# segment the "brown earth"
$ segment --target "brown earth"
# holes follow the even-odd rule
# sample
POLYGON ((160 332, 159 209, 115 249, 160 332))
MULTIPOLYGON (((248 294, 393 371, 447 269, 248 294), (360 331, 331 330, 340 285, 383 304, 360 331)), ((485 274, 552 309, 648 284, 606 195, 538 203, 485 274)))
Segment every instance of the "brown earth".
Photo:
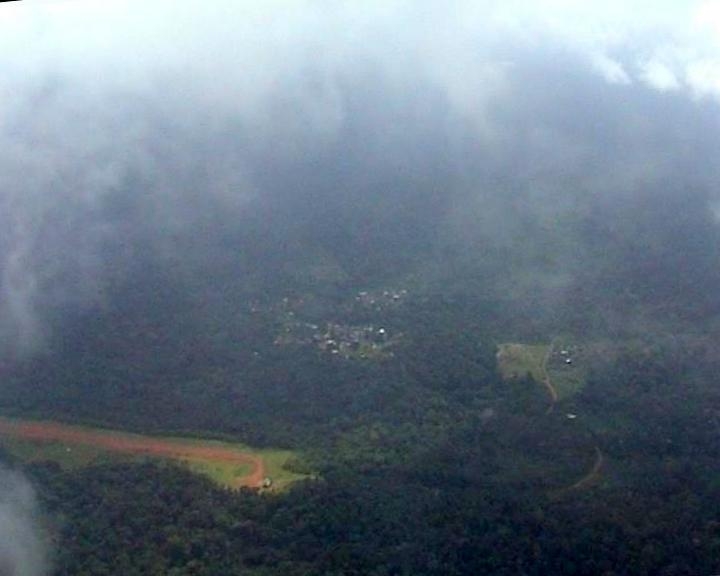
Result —
POLYGON ((0 418, 0 434, 28 440, 51 442, 61 442, 69 444, 93 446, 107 451, 181 460, 196 460, 236 464, 249 464, 253 467, 251 473, 237 480, 237 487, 260 488, 266 475, 264 461, 258 456, 223 447, 201 446, 177 440, 167 440, 131 435, 125 433, 109 431, 97 431, 51 422, 30 422, 14 421, 0 418))
POLYGON ((599 477, 604 464, 604 456, 599 447, 595 447, 595 459, 592 467, 588 473, 576 482, 567 488, 567 490, 577 490, 586 488, 595 483, 599 477))
POLYGON ((555 343, 555 339, 553 339, 547 351, 542 364, 542 371, 544 375, 542 382, 548 393, 550 398, 550 405, 546 411, 546 415, 552 413, 559 398, 557 391, 552 383, 547 369, 547 365, 551 357, 555 343))

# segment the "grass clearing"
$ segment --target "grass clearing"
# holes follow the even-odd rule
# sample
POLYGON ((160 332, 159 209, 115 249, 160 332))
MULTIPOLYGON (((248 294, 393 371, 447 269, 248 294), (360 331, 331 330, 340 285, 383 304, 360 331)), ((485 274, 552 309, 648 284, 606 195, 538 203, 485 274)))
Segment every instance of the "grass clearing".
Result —
POLYGON ((555 368, 548 366, 548 372, 551 380, 558 394, 559 400, 570 398, 581 391, 585 383, 585 375, 583 370, 578 367, 567 367, 563 366, 555 368))
POLYGON ((531 344, 505 343, 499 345, 499 349, 497 355, 498 365, 501 375, 505 379, 512 379, 523 378, 529 373, 537 382, 542 382, 545 378, 544 362, 550 346, 546 344, 531 344))
POLYGON ((276 491, 281 491, 287 488, 293 483, 301 480, 305 480, 312 477, 311 475, 303 474, 291 471, 285 468, 286 463, 297 458, 297 454, 291 451, 287 450, 263 449, 256 452, 264 459, 267 475, 273 480, 273 489, 276 491))
POLYGON ((584 386, 587 378, 587 369, 591 352, 591 345, 577 343, 571 339, 563 338, 558 338, 548 359, 547 366, 548 374, 558 394, 560 400, 570 398, 580 392, 584 386))
POLYGON ((507 380, 520 378, 530 373, 536 381, 543 382, 547 376, 557 394, 557 400, 561 401, 575 395, 581 391, 586 381, 586 369, 589 351, 580 345, 565 341, 555 340, 551 349, 549 344, 529 344, 509 343, 501 344, 497 354, 498 366, 502 377, 507 380), (572 363, 565 363, 569 358, 572 363))

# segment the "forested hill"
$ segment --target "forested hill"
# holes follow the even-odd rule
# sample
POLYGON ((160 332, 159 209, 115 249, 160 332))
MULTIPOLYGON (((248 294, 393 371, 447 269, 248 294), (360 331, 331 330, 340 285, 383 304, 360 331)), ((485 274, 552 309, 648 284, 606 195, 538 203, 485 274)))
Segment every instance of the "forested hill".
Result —
POLYGON ((699 289, 714 282, 713 252, 702 247, 715 241, 715 226, 700 197, 684 211, 690 227, 660 226, 677 205, 649 199, 633 206, 622 234, 608 227, 600 212, 566 221, 574 236, 561 239, 559 229, 517 229, 516 254, 488 241, 485 252, 438 237, 414 249, 409 239, 400 252, 368 253, 360 264, 340 252, 361 251, 361 244, 273 246, 273 260, 260 259, 270 245, 236 237, 231 243, 223 230, 199 240, 180 236, 184 259, 152 251, 135 261, 132 274, 114 282, 103 305, 54 318, 55 327, 42 353, 3 364, 2 411, 13 414, 120 426, 136 430, 228 435, 252 444, 297 448, 304 458, 294 464, 320 477, 275 497, 223 492, 181 470, 147 465, 103 466, 64 471, 37 462, 26 468, 37 482, 59 549, 57 574, 147 573, 368 574, 659 574, 701 574, 715 570, 719 541, 714 473, 719 422, 713 410, 718 357, 713 348, 715 292, 699 289), (558 335, 572 344, 583 385, 549 412, 547 391, 529 375, 507 382, 499 378, 496 354, 500 342, 550 342, 558 335), (206 261, 193 251, 203 249, 215 255, 206 261), (592 477, 599 453, 602 457, 600 475, 592 477), (651 266, 637 254, 652 254, 651 266))
MULTIPOLYGON (((193 228, 144 232, 129 236, 127 249, 137 253, 122 274, 107 280, 101 301, 88 307, 48 309, 45 343, 39 353, 4 360, 0 405, 11 412, 100 421, 146 429, 181 429, 229 432, 251 442, 295 444, 303 437, 325 438, 377 412, 400 410, 403 402, 491 381, 493 349, 502 341, 546 341, 563 332, 583 338, 655 338, 671 333, 715 334, 718 311, 718 228, 705 193, 684 194, 660 188, 636 193, 631 201, 607 205, 588 197, 583 209, 531 221, 512 198, 495 197, 491 210, 503 210, 515 224, 494 238, 485 227, 456 226, 450 215, 453 192, 436 196, 433 187, 406 202, 376 194, 363 207, 333 200, 334 193, 322 186, 322 165, 303 179, 315 183, 317 194, 284 206, 250 205, 232 226, 215 213, 220 207, 197 208, 203 235, 193 228), (384 328, 387 351, 379 361, 324 353, 317 345, 327 332, 360 330, 384 328)), ((122 190, 106 201, 115 219, 130 218, 139 210, 122 190)), ((409 189, 415 185, 415 175, 400 184, 409 189)))

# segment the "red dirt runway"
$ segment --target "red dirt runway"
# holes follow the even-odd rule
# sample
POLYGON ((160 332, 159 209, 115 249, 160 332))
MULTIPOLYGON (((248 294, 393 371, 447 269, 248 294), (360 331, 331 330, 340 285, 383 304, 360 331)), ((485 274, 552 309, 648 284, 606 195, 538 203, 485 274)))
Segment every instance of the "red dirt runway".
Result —
POLYGON ((0 434, 30 440, 92 446, 108 451, 184 460, 201 460, 211 462, 250 464, 253 471, 248 475, 238 479, 236 487, 261 487, 266 474, 263 460, 258 456, 222 447, 201 446, 190 443, 184 443, 180 440, 168 440, 145 437, 120 432, 106 431, 95 431, 52 422, 28 422, 7 420, 0 417, 0 434))

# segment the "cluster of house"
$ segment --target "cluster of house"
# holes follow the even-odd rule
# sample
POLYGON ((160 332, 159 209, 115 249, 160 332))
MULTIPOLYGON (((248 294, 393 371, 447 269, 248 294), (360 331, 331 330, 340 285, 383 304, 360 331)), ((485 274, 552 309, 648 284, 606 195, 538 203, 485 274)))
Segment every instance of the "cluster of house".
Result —
POLYGON ((370 308, 380 309, 399 304, 407 297, 408 293, 407 289, 389 289, 391 290, 373 291, 360 291, 354 300, 363 307, 370 308))
POLYGON ((325 333, 315 335, 315 340, 319 349, 334 354, 338 354, 348 357, 356 356, 363 358, 384 354, 389 338, 388 330, 383 327, 376 327, 372 325, 348 325, 333 323, 328 323, 325 333))
POLYGON ((391 339, 388 329, 382 326, 366 325, 352 325, 329 322, 322 328, 316 324, 294 321, 286 321, 281 333, 275 339, 275 345, 283 345, 298 344, 313 345, 320 350, 330 354, 343 356, 347 358, 376 358, 392 356, 389 347, 398 340, 399 334, 394 335, 391 339))
MULTIPOLYGON (((296 345, 310 345, 326 353, 347 358, 372 359, 384 358, 394 356, 391 347, 403 338, 401 333, 390 334, 390 329, 386 326, 370 324, 355 325, 330 322, 320 325, 301 320, 299 308, 305 303, 303 298, 290 298, 286 297, 271 306, 271 310, 275 311, 282 325, 274 341, 275 346, 296 345)), ((373 291, 360 291, 354 298, 351 306, 357 306, 375 311, 387 310, 402 303, 408 296, 407 289, 390 289, 373 291)), ((263 308, 257 303, 251 303, 251 312, 259 312, 263 308)))
POLYGON ((565 365, 571 365, 573 362, 571 355, 569 350, 563 349, 560 351, 560 355, 564 358, 565 365))

